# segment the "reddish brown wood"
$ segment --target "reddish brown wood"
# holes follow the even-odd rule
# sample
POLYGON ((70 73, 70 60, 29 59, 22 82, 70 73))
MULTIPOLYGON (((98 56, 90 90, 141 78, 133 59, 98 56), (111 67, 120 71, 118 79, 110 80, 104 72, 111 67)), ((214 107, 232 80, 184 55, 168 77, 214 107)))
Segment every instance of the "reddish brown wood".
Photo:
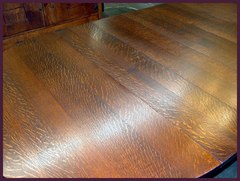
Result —
POLYGON ((26 39, 38 36, 41 36, 41 34, 49 32, 52 32, 57 30, 64 29, 68 27, 75 26, 91 21, 98 20, 99 18, 98 14, 93 14, 91 16, 75 20, 68 22, 62 23, 57 25, 49 26, 51 27, 46 27, 35 30, 25 32, 21 33, 8 37, 3 40, 3 49, 5 50, 13 46, 18 42, 24 41, 26 39))
POLYGON ((148 177, 177 178, 198 177, 210 171, 229 159, 237 151, 236 86, 236 32, 232 31, 236 26, 236 10, 235 5, 227 4, 209 4, 208 8, 202 9, 207 5, 189 4, 172 4, 159 6, 143 10, 109 18, 48 34, 24 41, 4 51, 3 56, 4 62, 3 81, 3 111, 3 171, 5 177, 56 177, 60 178, 79 177, 148 177), (221 58, 215 55, 220 51, 226 58, 221 58))
POLYGON ((83 18, 89 16, 94 13, 98 13, 98 8, 97 10, 98 4, 96 3, 44 3, 45 10, 45 14, 46 20, 47 25, 57 24, 62 23, 62 22, 72 20, 70 19, 83 18))
POLYGON ((6 30, 6 32, 4 32, 4 36, 8 36, 21 32, 42 27, 45 25, 42 10, 42 4, 40 3, 16 3, 10 4, 12 3, 6 3, 4 6, 3 16, 4 20, 4 26, 6 30))
POLYGON ((29 31, 39 31, 39 34, 43 28, 52 28, 53 26, 57 27, 61 25, 63 26, 68 23, 68 26, 71 26, 73 21, 78 21, 80 25, 84 21, 90 21, 96 15, 98 20, 100 17, 100 11, 98 11, 98 3, 3 3, 3 23, 4 21, 3 28, 4 38, 12 37, 17 35, 21 36, 23 32, 24 33, 32 33, 29 31))

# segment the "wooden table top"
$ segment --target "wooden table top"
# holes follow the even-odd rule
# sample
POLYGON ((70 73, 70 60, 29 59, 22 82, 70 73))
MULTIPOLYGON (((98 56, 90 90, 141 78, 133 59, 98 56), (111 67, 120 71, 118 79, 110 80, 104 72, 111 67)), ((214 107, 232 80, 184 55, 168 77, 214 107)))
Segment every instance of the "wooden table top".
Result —
POLYGON ((237 120, 236 116, 237 100, 237 57, 236 4, 166 4, 104 19, 90 23, 44 35, 22 42, 11 48, 4 51, 3 78, 4 97, 3 102, 4 117, 3 126, 3 164, 5 177, 198 177, 216 168, 236 153, 237 137, 237 120))

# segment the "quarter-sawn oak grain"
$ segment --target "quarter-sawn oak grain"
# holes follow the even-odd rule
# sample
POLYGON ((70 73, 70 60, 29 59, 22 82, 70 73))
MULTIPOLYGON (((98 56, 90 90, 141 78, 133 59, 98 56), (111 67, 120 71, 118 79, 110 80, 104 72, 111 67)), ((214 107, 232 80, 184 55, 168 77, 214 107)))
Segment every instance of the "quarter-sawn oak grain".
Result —
POLYGON ((159 6, 104 19, 98 21, 48 34, 25 41, 4 51, 3 56, 3 166, 4 177, 42 177, 74 178, 83 177, 198 177, 214 169, 236 153, 237 137, 237 130, 236 109, 237 105, 236 40, 236 4, 165 4, 159 6))

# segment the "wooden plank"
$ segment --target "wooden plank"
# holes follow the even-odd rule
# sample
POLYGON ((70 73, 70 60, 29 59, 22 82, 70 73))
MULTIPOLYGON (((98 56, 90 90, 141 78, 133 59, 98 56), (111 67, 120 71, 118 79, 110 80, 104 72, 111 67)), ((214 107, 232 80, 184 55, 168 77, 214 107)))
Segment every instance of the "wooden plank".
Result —
MULTIPOLYGON (((187 11, 185 8, 180 8, 182 7, 177 5, 179 4, 169 4, 163 7, 162 6, 161 12, 165 11, 166 10, 170 16, 174 17, 179 19, 179 21, 183 21, 186 23, 193 24, 212 33, 236 43, 237 42, 236 35, 237 37, 236 30, 236 24, 223 21, 213 17, 205 17, 199 14, 192 13, 187 11)), ((236 16, 232 16, 232 18, 236 19, 236 16)), ((231 10, 235 10, 236 12, 236 8, 231 10)), ((155 9, 158 11, 160 10, 155 9)))
POLYGON ((214 16, 216 18, 221 19, 225 21, 230 21, 228 22, 236 23, 237 11, 237 7, 236 3, 200 3, 196 6, 192 3, 182 3, 181 6, 185 7, 186 10, 191 10, 191 12, 199 13, 202 15, 210 16, 214 16), (224 6, 224 8, 221 7, 224 6), (236 18, 233 18, 234 17, 236 18))
MULTIPOLYGON (((225 38, 218 35, 219 34, 213 34, 215 33, 211 31, 207 28, 204 28, 200 27, 193 23, 185 21, 184 18, 189 17, 189 16, 184 17, 186 16, 181 17, 181 18, 174 14, 173 15, 170 13, 175 13, 174 10, 170 10, 166 11, 165 9, 161 9, 161 16, 158 16, 159 12, 160 11, 156 9, 155 15, 157 15, 157 17, 162 19, 164 17, 168 19, 170 23, 172 22, 180 28, 182 28, 177 30, 180 32, 185 31, 186 28, 188 31, 199 34, 196 36, 202 36, 206 39, 209 39, 214 41, 218 38, 215 37, 221 37, 219 38, 222 42, 221 44, 223 47, 225 42, 226 45, 226 43, 230 44, 231 43, 233 44, 233 46, 226 46, 224 47, 228 47, 229 49, 229 51, 225 52, 225 54, 224 55, 221 51, 217 54, 211 54, 211 50, 209 53, 208 49, 205 49, 194 46, 190 46, 193 48, 198 48, 198 52, 199 51, 213 58, 218 59, 222 62, 226 62, 227 63, 229 61, 224 61, 224 59, 228 58, 231 62, 234 60, 234 56, 236 56, 236 48, 234 45, 236 46, 236 43, 236 42, 229 41, 227 38, 226 41, 223 41, 225 38), (234 50, 235 52, 235 53, 233 52, 234 50), (182 19, 183 21, 180 20, 182 19), (231 47, 232 47, 232 51, 231 48, 231 47)), ((236 29, 236 26, 230 25, 224 25, 226 26, 221 25, 221 27, 227 27, 227 28, 231 27, 232 29, 236 29)), ((200 44, 205 45, 205 46, 210 44, 206 41, 200 41, 200 44)), ((234 66, 236 68, 236 64, 233 64, 234 66)), ((237 33, 233 33, 231 34, 235 34, 237 33)), ((211 25, 210 23, 209 27, 211 25)))
POLYGON ((185 50, 179 45, 169 41, 163 37, 157 36, 154 39, 154 33, 140 25, 136 23, 132 22, 127 26, 120 24, 127 20, 125 19, 121 19, 119 15, 118 17, 108 21, 102 21, 98 25, 102 28, 109 32, 113 33, 114 35, 122 40, 126 43, 128 43, 138 50, 142 51, 149 56, 154 60, 161 63, 161 65, 170 67, 175 70, 177 69, 178 71, 177 73, 188 81, 192 82, 193 86, 197 89, 199 87, 211 95, 217 98, 226 103, 234 108, 236 107, 236 85, 231 85, 231 82, 228 80, 222 81, 222 85, 219 84, 219 79, 207 73, 192 66, 184 65, 181 60, 179 62, 179 53, 185 50), (219 91, 217 88, 224 89, 224 92, 219 91), (230 89, 226 88, 226 84, 230 86, 230 89), (166 51, 168 51, 172 54, 167 54, 166 51), (121 26, 121 30, 117 31, 120 27, 121 26), (112 27, 108 29, 104 27, 112 27), (135 27, 135 31, 134 32, 133 27, 135 27), (168 45, 166 49, 166 44, 168 45), (161 54, 158 53, 161 51, 161 54), (177 63, 174 62, 178 61, 177 63))
POLYGON ((212 5, 214 12, 207 12, 212 9, 190 8, 196 4, 177 6, 173 4, 155 7, 119 16, 107 18, 102 20, 44 35, 24 41, 4 51, 3 56, 4 61, 3 128, 3 171, 5 177, 56 177, 60 178, 99 177, 146 177, 179 178, 198 177, 212 170, 226 161, 237 152, 236 84, 236 41, 234 33, 235 21, 230 21, 229 17, 235 18, 235 5, 224 6, 224 4, 212 5), (217 11, 219 7, 226 8, 226 12, 222 15, 217 11), (212 56, 222 50, 223 58, 212 56), (180 18, 179 23, 175 18, 180 18))
MULTIPOLYGON (((234 153, 236 149, 236 111, 228 107, 222 106, 218 101, 214 104, 208 99, 212 99, 207 96, 205 102, 203 99, 202 105, 194 106, 188 103, 188 98, 184 99, 180 98, 183 96, 178 96, 160 85, 160 83, 155 81, 145 73, 136 74, 132 73, 135 64, 150 60, 149 58, 145 57, 139 52, 124 44, 119 45, 118 41, 114 39, 111 43, 112 47, 104 47, 103 44, 105 40, 101 39, 94 41, 82 31, 82 32, 75 34, 68 31, 61 31, 63 32, 58 32, 64 40, 68 42, 81 53, 99 66, 116 80, 126 87, 137 96, 147 103, 167 119, 172 120, 174 124, 185 130, 190 136, 221 160, 225 160, 228 155, 234 153), (229 117, 225 118, 220 114, 228 113, 229 117), (215 127, 217 124, 220 128, 216 131, 215 127), (122 54, 127 54, 128 58, 126 59, 122 54), (221 120, 227 124, 222 124, 219 120, 221 120), (221 108, 222 112, 221 112, 216 110, 221 108), (115 54, 113 49, 119 53, 115 54), (227 141, 223 143, 223 138, 227 141), (214 145, 208 144, 214 142, 214 145), (206 141, 207 138, 210 142, 206 141), (105 54, 104 52, 109 52, 105 54)), ((92 37, 103 37, 100 30, 98 35, 92 31, 91 33, 92 37)), ((162 76, 171 76, 171 72, 165 73, 166 74, 158 74, 162 76)), ((78 30, 91 25, 89 24, 81 27, 82 28, 77 28, 78 30)), ((201 98, 205 93, 201 92, 201 98)), ((197 99, 198 96, 192 96, 197 99)))
POLYGON ((5 120, 9 120, 4 124, 6 129, 4 133, 5 146, 4 151, 5 155, 4 160, 4 176, 9 177, 86 177, 90 168, 93 175, 97 173, 110 175, 112 174, 117 175, 110 163, 106 163, 99 151, 94 148, 94 144, 83 138, 90 135, 87 132, 79 131, 79 124, 81 120, 78 122, 69 116, 45 87, 42 83, 38 81, 30 70, 18 59, 15 61, 11 61, 14 55, 9 52, 9 60, 5 66, 5 83, 4 100, 7 100, 3 107, 8 110, 4 116, 5 120), (22 131, 20 132, 14 128, 19 126, 22 131), (16 71, 17 66, 21 68, 16 71), (85 164, 87 159, 89 165, 85 164), (13 114, 11 109, 15 110, 13 114), (35 107, 38 107, 37 112, 35 107), (21 141, 16 141, 20 138, 21 141), (72 169, 65 169, 70 167, 72 169))
MULTIPOLYGON (((157 12, 147 9, 141 11, 129 14, 126 14, 126 16, 132 19, 141 23, 159 33, 190 48, 196 50, 195 54, 202 60, 206 60, 204 64, 209 65, 207 62, 218 64, 218 62, 232 69, 236 70, 236 58, 237 48, 236 44, 223 38, 217 36, 213 34, 199 28, 194 25, 189 25, 182 22, 177 19, 172 18, 168 16, 168 14, 161 13, 161 15, 157 12), (218 54, 212 53, 218 50, 218 54), (227 58, 222 58, 222 56, 225 57, 227 58), (229 61, 224 61, 227 59, 229 61)), ((191 50, 188 51, 192 52, 191 50)))
MULTIPOLYGON (((49 137, 58 142, 51 146, 53 154, 60 154, 70 163, 72 162, 67 158, 73 156, 77 161, 77 165, 81 165, 82 170, 76 171, 79 168, 74 164, 71 166, 53 157, 50 163, 45 163, 44 167, 38 167, 39 174, 37 171, 26 175, 31 176, 38 176, 42 177, 46 174, 53 176, 64 176, 79 177, 83 176, 104 177, 108 176, 119 177, 190 177, 196 175, 200 175, 208 169, 204 164, 198 164, 205 160, 209 166, 213 168, 219 164, 216 160, 203 149, 176 128, 170 125, 159 115, 146 104, 134 96, 100 69, 84 58, 75 50, 69 47, 68 44, 51 36, 41 37, 40 43, 33 40, 22 46, 8 52, 5 58, 5 71, 8 76, 11 75, 18 84, 16 87, 20 88, 24 93, 21 100, 29 100, 29 97, 24 97, 29 94, 36 99, 31 98, 30 102, 35 104, 44 108, 43 112, 37 113, 44 116, 46 111, 54 110, 56 106, 64 109, 64 113, 71 118, 71 121, 62 116, 63 123, 59 124, 57 120, 51 120, 56 123, 55 126, 48 124, 50 128, 57 126, 49 137), (85 143, 84 148, 80 145, 79 150, 73 150, 69 153, 62 153, 63 150, 59 150, 55 147, 63 142, 66 138, 57 137, 60 133, 55 129, 67 128, 72 129, 74 125, 74 131, 64 131, 71 135, 69 139, 77 139, 71 146, 78 141, 85 143), (33 91, 41 90, 40 85, 50 91, 47 97, 42 101, 47 101, 50 95, 61 105, 48 104, 54 106, 49 109, 45 104, 41 106, 42 91, 36 95, 33 91), (67 172, 63 172, 54 167, 54 163, 61 164, 61 168, 67 172), (188 164, 193 164, 195 169, 194 172, 187 169, 188 164), (173 147, 179 150, 177 157, 173 147), (181 159, 188 160, 183 164, 181 159), (169 144, 165 140, 169 140, 173 144, 169 144), (98 159, 97 163, 102 162, 101 164, 96 164, 95 159, 98 159), (42 172, 42 169, 46 170, 49 173, 42 172), (197 152, 190 152, 193 148, 197 152), (70 52, 67 55, 63 50, 70 52), (94 155, 94 146, 97 152, 94 155), (35 74, 37 79, 33 79, 35 74), (46 78, 50 76, 52 79, 46 78)), ((41 145, 34 146, 29 148, 33 152, 37 151, 38 146, 43 149, 41 145)), ((37 158, 30 156, 29 161, 35 163, 37 158)), ((25 140, 28 144, 32 145, 32 140, 25 140)), ((10 174, 11 169, 6 169, 5 173, 10 174)), ((56 110, 59 113, 55 116, 61 117, 62 113, 56 110)), ((44 125, 40 125, 39 128, 45 130, 44 125)), ((5 92, 13 88, 13 86, 7 88, 5 92)), ((23 168, 21 175, 27 172, 23 168)), ((5 157, 5 162, 9 162, 8 157, 5 157)), ((21 115, 21 110, 15 114, 21 115)), ((15 106, 21 102, 16 101, 15 106)), ((51 118, 53 115, 46 115, 51 118)), ((19 156, 15 152, 14 156, 19 156)), ((7 96, 7 100, 11 99, 7 96)), ((20 118, 20 122, 24 120, 20 118)), ((28 135, 28 131, 24 134, 28 135)))

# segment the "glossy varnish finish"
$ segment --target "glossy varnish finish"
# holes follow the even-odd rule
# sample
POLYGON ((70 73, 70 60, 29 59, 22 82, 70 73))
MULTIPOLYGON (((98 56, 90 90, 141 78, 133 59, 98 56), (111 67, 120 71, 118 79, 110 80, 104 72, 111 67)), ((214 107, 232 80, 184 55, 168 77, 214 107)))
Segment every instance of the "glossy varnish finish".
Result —
POLYGON ((25 41, 3 52, 4 62, 3 83, 4 93, 3 155, 4 177, 198 177, 210 171, 224 162, 236 152, 237 138, 236 101, 237 97, 236 68, 236 6, 232 4, 167 4, 135 12, 108 18, 76 27, 67 29, 25 41))

